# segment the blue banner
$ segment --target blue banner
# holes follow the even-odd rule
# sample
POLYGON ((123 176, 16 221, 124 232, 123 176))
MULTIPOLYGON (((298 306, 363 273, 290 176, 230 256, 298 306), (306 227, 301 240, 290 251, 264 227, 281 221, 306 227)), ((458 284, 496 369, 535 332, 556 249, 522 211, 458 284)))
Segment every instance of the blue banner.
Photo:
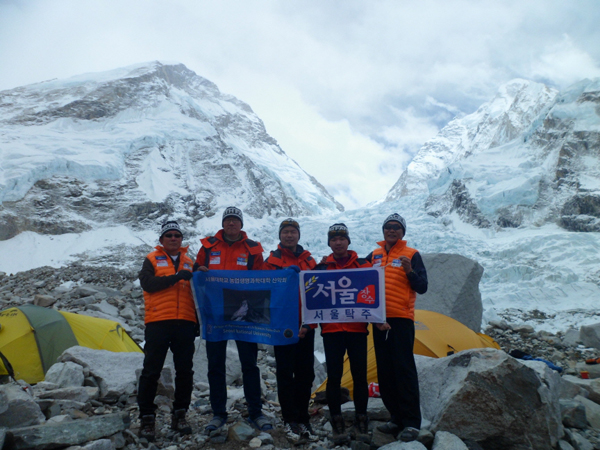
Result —
POLYGON ((274 345, 286 345, 298 342, 299 320, 299 298, 298 289, 299 277, 297 272, 292 269, 257 271, 214 270, 193 272, 193 293, 201 317, 202 329, 202 338, 209 341, 221 341, 230 339, 274 345))
POLYGON ((363 268, 361 269, 302 271, 300 277, 303 323, 369 322, 382 323, 386 321, 385 308, 385 299, 384 270, 380 268, 363 268))

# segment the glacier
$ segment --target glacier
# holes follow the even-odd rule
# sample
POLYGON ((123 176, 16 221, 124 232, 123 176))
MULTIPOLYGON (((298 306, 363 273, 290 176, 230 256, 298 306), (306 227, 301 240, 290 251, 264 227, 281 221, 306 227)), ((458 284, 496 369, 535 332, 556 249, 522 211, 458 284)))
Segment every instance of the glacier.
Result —
POLYGON ((301 243, 318 259, 330 253, 326 239, 327 227, 339 221, 349 226, 353 249, 365 257, 382 237, 381 223, 392 211, 407 218, 407 243, 425 253, 457 253, 476 260, 485 268, 481 284, 485 321, 504 316, 552 331, 598 322, 600 291, 600 121, 600 80, 584 80, 561 92, 540 83, 517 79, 501 87, 495 97, 471 114, 455 118, 422 147, 384 199, 366 207, 346 212, 323 187, 289 158, 269 135, 251 108, 179 64, 151 62, 109 72, 46 82, 0 92, 0 251, 13 257, 0 260, 0 272, 13 273, 45 265, 57 267, 77 262, 136 270, 147 252, 156 244, 159 222, 169 217, 181 221, 191 255, 198 251, 201 238, 220 229, 222 209, 235 204, 245 211, 244 229, 268 251, 276 248, 278 223, 290 215, 301 223, 301 243), (532 318, 531 311, 541 311, 546 319, 532 318))

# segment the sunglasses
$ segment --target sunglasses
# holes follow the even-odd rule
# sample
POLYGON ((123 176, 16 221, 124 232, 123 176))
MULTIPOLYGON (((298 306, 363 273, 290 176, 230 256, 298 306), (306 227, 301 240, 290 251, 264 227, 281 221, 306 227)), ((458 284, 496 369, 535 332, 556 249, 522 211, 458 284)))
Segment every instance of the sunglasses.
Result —
POLYGON ((391 225, 387 225, 383 228, 386 230, 392 230, 397 231, 404 228, 400 225, 390 224, 391 225))
POLYGON ((173 234, 169 233, 171 234, 166 234, 162 237, 171 238, 182 238, 182 234, 173 234))

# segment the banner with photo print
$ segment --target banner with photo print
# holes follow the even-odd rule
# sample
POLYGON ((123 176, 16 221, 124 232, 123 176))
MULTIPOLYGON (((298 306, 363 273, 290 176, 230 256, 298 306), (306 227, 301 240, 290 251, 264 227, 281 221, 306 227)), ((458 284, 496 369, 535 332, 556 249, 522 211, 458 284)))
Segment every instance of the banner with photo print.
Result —
POLYGON ((286 345, 298 342, 299 321, 298 292, 299 277, 297 272, 291 269, 260 271, 211 270, 207 272, 193 272, 193 291, 202 324, 202 338, 209 341, 238 340, 274 345, 286 345))
POLYGON ((384 268, 363 268, 361 269, 302 271, 300 277, 303 323, 369 322, 382 323, 386 321, 385 308, 384 268))

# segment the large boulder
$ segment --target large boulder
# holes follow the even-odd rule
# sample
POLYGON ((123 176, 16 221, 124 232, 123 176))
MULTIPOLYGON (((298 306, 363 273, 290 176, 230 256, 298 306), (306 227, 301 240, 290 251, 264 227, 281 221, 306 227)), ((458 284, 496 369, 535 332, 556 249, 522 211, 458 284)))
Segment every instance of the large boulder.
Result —
POLYGON ((580 339, 585 346, 600 349, 600 323, 597 323, 589 325, 585 326, 585 325, 580 328, 580 339))
POLYGON ((94 377, 97 382, 100 389, 100 397, 105 400, 116 400, 122 395, 128 395, 133 394, 136 389, 136 369, 143 366, 144 353, 134 352, 113 352, 105 350, 100 350, 92 349, 85 347, 77 346, 66 349, 58 359, 59 362, 66 362, 70 361, 76 363, 85 368, 88 368, 90 375, 94 377))
MULTIPOLYGON (((63 448, 69 445, 77 445, 107 437, 129 428, 130 418, 126 411, 83 419, 46 425, 26 427, 10 430, 13 450, 35 449, 44 449, 63 448)), ((101 448, 96 445, 90 448, 96 449, 101 448)))
POLYGON ((60 387, 77 387, 83 385, 85 377, 83 367, 72 362, 67 362, 63 363, 57 363, 51 366, 45 375, 45 381, 56 384, 60 387))
POLYGON ((40 408, 31 395, 24 390, 22 386, 16 383, 0 385, 0 427, 12 428, 33 425, 37 425, 45 422, 45 417, 40 408))
POLYGON ((421 404, 424 419, 431 422, 430 430, 434 432, 441 430, 450 432, 465 440, 477 441, 485 450, 501 450, 521 447, 536 450, 554 448, 563 434, 559 401, 560 391, 560 381, 550 372, 543 371, 544 381, 540 376, 541 367, 531 368, 501 351, 493 349, 471 349, 447 357, 438 359, 416 356, 419 375, 421 404))
POLYGON ((422 254, 423 261, 427 270, 428 280, 428 289, 425 294, 417 296, 416 309, 422 309, 437 312, 450 317, 462 323, 469 328, 476 332, 480 332, 483 312, 483 307, 479 285, 484 269, 478 262, 457 254, 435 253, 437 254, 422 254))

